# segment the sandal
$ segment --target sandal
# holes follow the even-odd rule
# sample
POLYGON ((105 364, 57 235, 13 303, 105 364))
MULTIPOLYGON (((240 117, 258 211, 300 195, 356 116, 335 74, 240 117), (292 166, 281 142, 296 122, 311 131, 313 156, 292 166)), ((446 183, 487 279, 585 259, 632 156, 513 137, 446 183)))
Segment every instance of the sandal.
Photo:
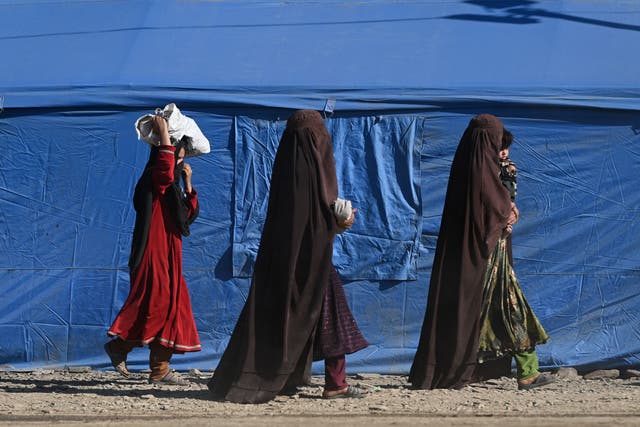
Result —
POLYGON ((354 386, 348 386, 345 392, 333 395, 327 396, 323 395, 323 399, 330 399, 351 398, 363 398, 367 394, 363 390, 358 387, 354 386))
POLYGON ((104 346, 104 350, 110 359, 111 363, 115 370, 125 377, 129 377, 130 373, 127 367, 126 362, 127 354, 119 353, 112 351, 110 346, 111 342, 107 342, 104 346))
POLYGON ((553 383, 556 379, 554 376, 546 373, 540 373, 534 381, 528 384, 518 383, 518 390, 530 390, 539 387, 547 385, 553 383))
POLYGON ((191 384, 191 382, 184 378, 178 373, 174 371, 169 371, 162 379, 158 380, 153 380, 149 379, 149 384, 161 384, 178 385, 182 385, 186 386, 191 384))

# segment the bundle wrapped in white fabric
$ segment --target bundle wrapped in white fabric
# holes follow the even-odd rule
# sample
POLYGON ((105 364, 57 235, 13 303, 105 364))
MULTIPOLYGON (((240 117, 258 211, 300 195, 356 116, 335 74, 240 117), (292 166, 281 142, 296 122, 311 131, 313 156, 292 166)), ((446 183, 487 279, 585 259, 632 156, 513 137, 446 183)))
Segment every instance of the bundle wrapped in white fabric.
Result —
MULTIPOLYGON (((185 157, 193 157, 208 153, 210 152, 210 145, 208 140, 203 134, 194 120, 182 114, 178 108, 174 103, 170 103, 162 109, 157 108, 155 114, 163 117, 167 120, 168 126, 168 132, 173 144, 184 138, 186 139, 185 157)), ((139 118, 135 123, 135 127, 138 138, 152 145, 156 146, 160 145, 160 136, 153 132, 153 115, 148 114, 139 118)))
POLYGON ((334 214, 338 222, 343 222, 350 218, 353 212, 352 207, 351 201, 337 198, 333 205, 334 214))

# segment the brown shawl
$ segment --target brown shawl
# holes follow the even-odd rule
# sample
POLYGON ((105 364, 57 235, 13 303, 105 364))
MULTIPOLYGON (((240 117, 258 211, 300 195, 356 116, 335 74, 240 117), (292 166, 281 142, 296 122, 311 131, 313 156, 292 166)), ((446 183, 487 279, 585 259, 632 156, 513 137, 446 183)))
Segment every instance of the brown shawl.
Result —
POLYGON ((298 381, 312 355, 313 336, 320 314, 332 264, 332 252, 336 223, 330 206, 337 197, 337 179, 330 137, 322 118, 317 111, 302 110, 294 113, 289 119, 275 157, 270 188, 268 209, 258 253, 250 292, 225 352, 208 386, 216 398, 242 403, 259 403, 272 399, 289 383, 298 381))
POLYGON ((499 177, 498 157, 503 129, 502 121, 491 115, 483 114, 473 118, 463 135, 453 159, 432 271, 426 312, 418 347, 409 378, 414 387, 426 389, 441 388, 460 388, 484 375, 478 373, 477 354, 479 327, 483 290, 483 279, 489 256, 506 226, 511 206, 508 190, 502 184, 499 177))

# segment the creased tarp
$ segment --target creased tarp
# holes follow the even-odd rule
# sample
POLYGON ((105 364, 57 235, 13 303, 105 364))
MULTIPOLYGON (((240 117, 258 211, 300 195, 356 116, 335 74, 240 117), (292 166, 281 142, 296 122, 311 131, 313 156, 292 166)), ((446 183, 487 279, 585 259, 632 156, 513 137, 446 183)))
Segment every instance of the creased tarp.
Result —
MULTIPOLYGON (((521 212, 521 219, 514 228, 514 268, 527 298, 552 338, 549 343, 537 348, 542 364, 593 367, 629 366, 640 364, 640 325, 637 314, 640 292, 640 198, 635 177, 640 171, 640 135, 637 115, 611 111, 564 111, 513 107, 493 110, 516 137, 510 155, 519 167, 518 196, 517 203, 521 212)), ((463 115, 445 113, 429 116, 427 126, 430 143, 424 145, 422 166, 424 223, 423 244, 434 253, 441 213, 430 206, 441 206, 453 152, 448 142, 459 136, 468 121, 463 115)))
MULTIPOLYGON (((419 161, 424 120, 419 116, 374 116, 326 119, 327 127, 332 138, 339 186, 339 197, 351 200, 354 207, 358 208, 356 224, 346 234, 336 236, 334 264, 344 279, 404 280, 416 280, 419 235, 422 221, 420 195, 420 168, 419 161)), ((233 253, 233 271, 236 276, 248 277, 252 275, 268 204, 269 187, 273 161, 286 121, 255 120, 247 117, 237 117, 235 123, 235 211, 233 253)))
MULTIPOLYGON (((246 297, 250 279, 233 276, 236 164, 234 116, 276 122, 298 108, 322 109, 328 97, 336 99, 335 119, 408 114, 423 120, 420 183, 422 219, 416 280, 346 280, 345 290, 355 317, 372 346, 348 358, 349 370, 406 373, 414 354, 425 308, 431 266, 451 159, 463 130, 472 116, 486 111, 502 117, 517 137, 512 155, 519 167, 521 221, 514 230, 515 269, 529 300, 552 339, 538 350, 542 366, 576 365, 582 369, 640 366, 640 232, 638 222, 640 159, 640 57, 629 50, 640 44, 639 1, 452 1, 426 0, 351 2, 207 1, 0 0, 0 141, 0 359, 0 364, 29 367, 74 364, 109 367, 102 349, 106 330, 126 296, 129 286, 126 264, 134 218, 130 203, 134 184, 146 161, 148 147, 136 140, 131 126, 137 117, 173 101, 194 118, 211 141, 212 153, 192 161, 202 211, 184 245, 184 267, 204 352, 172 359, 174 368, 215 368, 246 297)), ((147 366, 148 350, 135 350, 129 360, 134 369, 147 366)), ((360 244, 346 257, 372 249, 360 244)))
MULTIPOLYGON (((136 140, 132 122, 148 109, 6 110, 0 117, 0 140, 6 149, 0 150, 0 296, 0 363, 20 367, 74 364, 109 367, 102 350, 107 328, 126 297, 129 287, 127 262, 134 219, 130 199, 148 155, 148 145, 136 140)), ((542 366, 574 365, 584 369, 640 365, 640 210, 640 130, 637 113, 585 108, 532 108, 523 104, 488 104, 517 138, 511 154, 519 168, 519 206, 523 217, 514 230, 515 271, 530 302, 551 337, 550 343, 538 348, 542 366)), ((381 116, 386 121, 398 120, 398 128, 380 128, 398 144, 403 126, 415 122, 415 147, 420 146, 419 185, 422 215, 417 260, 417 280, 345 280, 345 291, 354 314, 371 347, 348 357, 349 371, 406 373, 414 354, 425 309, 432 259, 438 232, 451 161, 462 132, 478 108, 463 102, 444 109, 406 116, 392 112, 381 116)), ((236 215, 234 186, 244 183, 237 176, 235 110, 185 109, 211 140, 211 154, 191 160, 202 209, 190 236, 184 239, 184 270, 204 351, 197 354, 173 357, 172 367, 213 369, 225 347, 245 299, 251 278, 233 277, 233 249, 236 215)), ((364 173, 374 182, 371 165, 359 160, 362 153, 344 142, 353 140, 331 123, 342 182, 346 183, 344 171, 364 173)), ((278 117, 287 117, 291 111, 242 111, 249 126, 274 124, 273 145, 278 143, 278 117)), ((376 121, 375 115, 339 116, 328 120, 353 124, 359 135, 376 121)), ((148 350, 136 350, 129 359, 134 369, 147 367, 148 350)), ((347 258, 357 260, 361 253, 375 250, 369 243, 357 245, 347 258)), ((362 214, 360 225, 369 225, 373 214, 362 214)), ((371 225, 378 230, 387 230, 382 220, 371 225)), ((361 186, 365 175, 351 180, 361 186)), ((403 152, 399 165, 410 162, 403 152)), ((369 203, 358 197, 361 210, 369 203)))
MULTIPOLYGON (((0 327, 10 338, 0 340, 0 362, 14 365, 63 364, 73 361, 100 364, 104 362, 100 349, 107 338, 105 331, 126 298, 129 288, 127 264, 134 218, 131 200, 135 184, 148 158, 149 146, 136 139, 132 123, 147 110, 123 111, 119 110, 39 110, 14 112, 4 111, 0 117, 0 238, 0 327)), ((210 113, 193 112, 193 116, 212 135, 215 147, 209 157, 189 160, 194 170, 194 184, 203 198, 200 206, 211 216, 202 218, 201 233, 185 239, 184 262, 185 271, 204 270, 203 279, 215 268, 211 251, 199 248, 229 247, 231 195, 225 189, 230 187, 233 174, 232 155, 223 155, 232 119, 210 113), (215 177, 205 178, 204 168, 215 172, 215 177), (214 182, 222 187, 204 184, 214 182)), ((197 315, 200 325, 211 322, 211 316, 221 319, 210 302, 197 315)), ((197 295, 201 293, 196 280, 191 289, 197 295)), ((202 299, 194 298, 194 306, 202 306, 202 299)), ((220 303, 232 306, 237 303, 229 299, 220 303)), ((203 287, 211 288, 211 281, 201 281, 203 287)))

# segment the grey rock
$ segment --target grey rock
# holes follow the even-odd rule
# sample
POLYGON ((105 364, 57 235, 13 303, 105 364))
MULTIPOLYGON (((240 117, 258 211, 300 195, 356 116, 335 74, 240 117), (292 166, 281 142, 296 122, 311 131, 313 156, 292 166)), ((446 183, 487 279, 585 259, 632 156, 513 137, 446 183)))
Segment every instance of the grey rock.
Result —
POLYGON ((199 377, 203 375, 203 374, 199 369, 193 368, 191 369, 189 369, 189 375, 194 376, 195 376, 199 377))
POLYGON ((70 373, 87 373, 92 371, 91 367, 87 366, 66 366, 65 370, 70 373))
POLYGON ((596 370, 588 373, 583 376, 584 379, 590 380, 605 379, 618 378, 620 375, 620 371, 616 369, 611 369, 609 370, 596 370))
POLYGON ((563 367, 558 369, 555 373, 558 379, 578 379, 581 377, 580 376, 575 368, 569 367, 563 367))
POLYGON ((635 378, 636 378, 640 377, 640 370, 632 369, 626 369, 621 373, 620 377, 624 379, 635 378))

